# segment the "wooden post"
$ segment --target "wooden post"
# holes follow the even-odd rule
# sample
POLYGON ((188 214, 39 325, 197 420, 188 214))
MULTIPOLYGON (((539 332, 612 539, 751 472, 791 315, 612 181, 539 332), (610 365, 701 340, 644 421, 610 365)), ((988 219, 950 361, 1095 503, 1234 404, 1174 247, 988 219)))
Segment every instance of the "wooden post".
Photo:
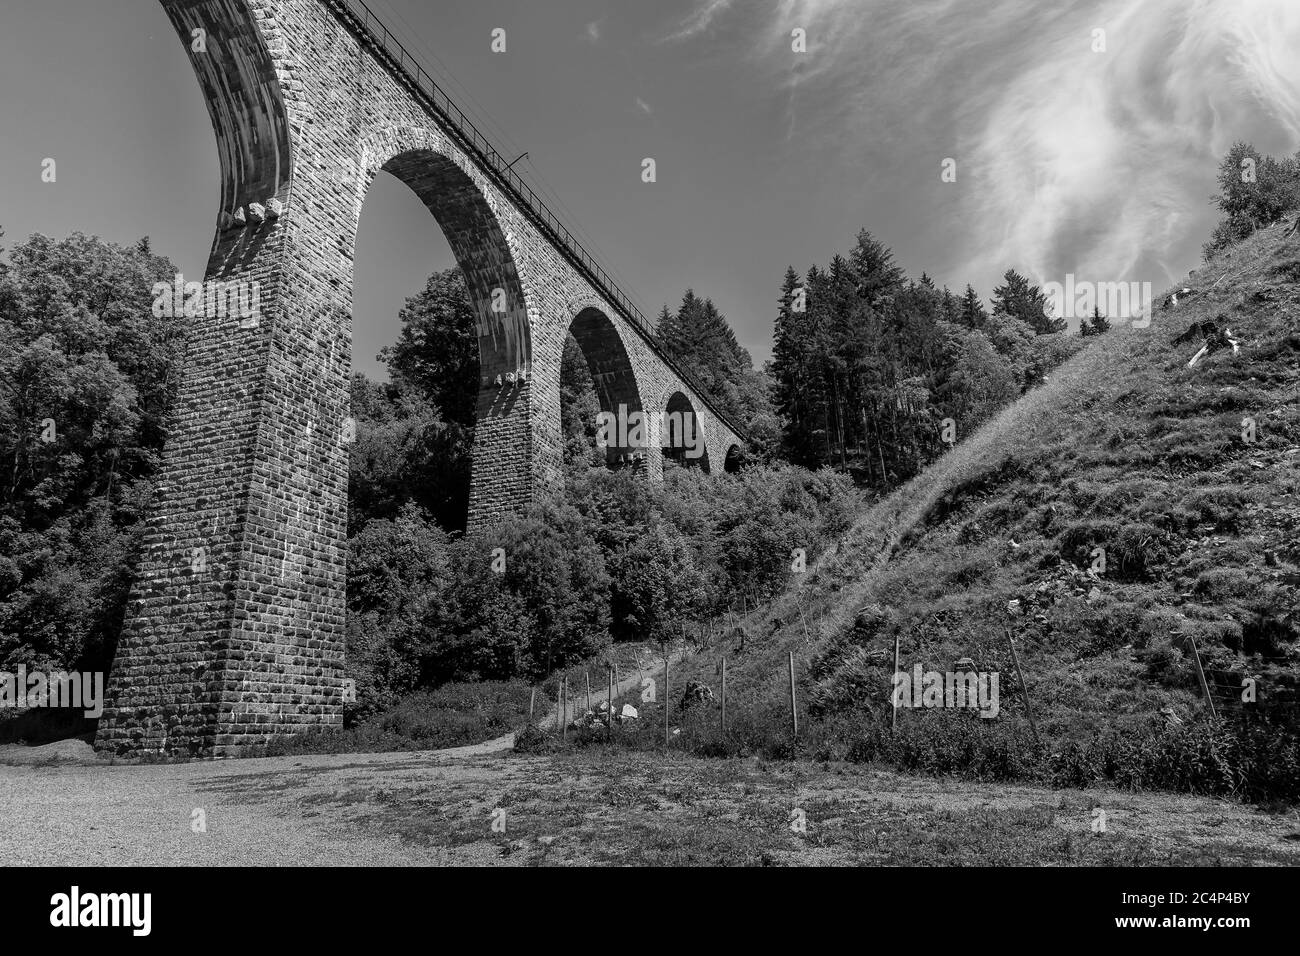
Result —
POLYGON ((1036 743, 1041 743, 1033 716, 1029 695, 1012 637, 1009 629, 1004 628, 1010 649, 1026 708, 1027 715, 1036 743))
POLYGON ((561 678, 560 699, 560 715, 562 740, 567 740, 567 719, 566 715, 567 703, 567 674, 561 678))
POLYGON ((789 658, 790 701, 791 705, 792 728, 794 737, 797 739, 798 729, 796 703, 795 676, 795 668, 793 651, 789 651, 789 658))
POLYGON ((1195 662, 1199 680, 1206 703, 1212 718, 1217 719, 1217 713, 1212 699, 1194 635, 1189 632, 1188 636, 1193 650, 1195 662))
POLYGON ((670 742, 669 721, 669 669, 668 646, 666 640, 662 645, 664 660, 664 679, 663 698, 665 745, 667 748, 670 742))
POLYGON ((726 658, 723 656, 721 665, 722 669, 721 676, 721 702, 720 725, 721 735, 725 740, 726 728, 726 658))
POLYGON ((530 722, 533 721, 535 709, 536 687, 535 685, 531 688, 530 699, 530 705, 529 714, 530 722))
POLYGON ((588 671, 584 670, 584 677, 586 688, 586 694, 587 712, 592 713, 590 680, 588 671))
POLYGON ((614 676, 613 664, 607 665, 608 690, 607 730, 612 737, 614 692, 614 676))
POLYGON ((898 686, 897 677, 899 672, 900 654, 900 638, 896 635, 895 643, 894 664, 894 676, 893 683, 891 687, 892 715, 891 733, 896 732, 898 711, 898 696, 897 692, 898 686))

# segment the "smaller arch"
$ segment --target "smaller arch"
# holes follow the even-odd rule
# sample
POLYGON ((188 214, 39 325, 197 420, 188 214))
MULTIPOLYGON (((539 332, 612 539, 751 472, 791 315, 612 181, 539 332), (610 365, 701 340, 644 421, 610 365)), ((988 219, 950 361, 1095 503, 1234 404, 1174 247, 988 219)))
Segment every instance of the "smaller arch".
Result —
POLYGON ((669 398, 665 406, 659 430, 664 462, 673 461, 680 467, 700 467, 708 474, 711 470, 703 425, 695 411, 694 406, 683 392, 677 390, 669 398))
POLYGON ((739 472, 742 466, 744 458, 743 450, 739 444, 733 443, 728 448, 725 456, 724 465, 724 469, 725 473, 732 474, 739 472))
POLYGON ((600 405, 602 420, 598 425, 598 442, 604 443, 607 465, 612 468, 634 467, 645 458, 646 449, 652 436, 651 423, 646 420, 639 387, 631 360, 618 330, 607 314, 598 306, 588 305, 580 309, 570 323, 569 333, 573 335, 586 361, 600 405))

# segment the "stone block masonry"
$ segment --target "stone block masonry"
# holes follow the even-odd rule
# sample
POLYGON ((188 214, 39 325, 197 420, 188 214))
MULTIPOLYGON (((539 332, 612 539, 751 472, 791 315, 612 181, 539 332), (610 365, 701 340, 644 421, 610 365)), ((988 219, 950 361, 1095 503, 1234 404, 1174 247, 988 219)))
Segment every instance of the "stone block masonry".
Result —
MULTIPOLYGON (((236 315, 193 318, 177 405, 95 746, 102 751, 237 756, 262 747, 279 734, 321 731, 342 726, 349 395, 353 261, 360 209, 380 169, 397 176, 419 196, 440 224, 467 280, 479 320, 480 376, 470 502, 470 526, 487 527, 558 491, 562 484, 559 376, 565 336, 572 330, 592 369, 603 411, 642 410, 654 421, 668 406, 693 412, 705 439, 706 461, 718 470, 742 439, 673 368, 650 337, 612 303, 613 296, 499 179, 485 154, 442 118, 345 0, 160 0, 190 56, 209 107, 221 163, 221 205, 206 277, 211 281, 259 283, 262 319, 251 326, 236 315)), ((659 443, 653 440, 641 468, 652 477, 663 476, 659 443)))

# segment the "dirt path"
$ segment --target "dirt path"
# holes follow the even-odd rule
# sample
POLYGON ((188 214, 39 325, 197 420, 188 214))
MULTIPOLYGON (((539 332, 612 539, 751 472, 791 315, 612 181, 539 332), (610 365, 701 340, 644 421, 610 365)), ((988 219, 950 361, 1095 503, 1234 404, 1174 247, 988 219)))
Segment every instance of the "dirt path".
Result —
MULTIPOLYGON (((435 756, 453 759, 460 759, 488 755, 513 749, 516 737, 515 731, 500 737, 477 744, 445 749, 432 752, 435 756)), ((640 688, 641 673, 620 680, 614 684, 614 696, 616 698, 640 688)), ((560 709, 557 703, 537 724, 544 729, 553 729, 558 727, 560 709)), ((597 708, 608 698, 608 687, 591 693, 593 708, 597 708)), ((675 666, 683 659, 681 652, 670 652, 669 657, 670 665, 675 666)), ((570 718, 586 711, 585 707, 570 706, 570 718)), ((651 673, 657 668, 662 668, 662 657, 655 661, 651 661, 651 673)), ((3 751, 0 747, 0 760, 3 760, 3 751)), ((585 706, 585 691, 582 696, 582 702, 585 706)))
MULTIPOLYGON (((417 847, 390 835, 360 833, 350 830, 321 832, 319 822, 281 806, 268 815, 265 805, 245 802, 235 781, 302 775, 337 777, 341 786, 365 779, 382 779, 394 771, 448 766, 446 773, 455 777, 454 764, 509 753, 516 742, 514 732, 485 742, 437 751, 393 754, 316 755, 290 758, 168 764, 115 764, 99 759, 83 741, 65 741, 41 747, 2 746, 0 755, 0 865, 376 865, 428 865, 451 861, 439 847, 417 847)), ((615 683, 615 698, 640 688, 639 673, 615 683)), ((558 704, 540 722, 543 727, 556 728, 559 717, 558 704)), ((606 688, 591 694, 595 707, 607 699, 606 688)), ((675 665, 682 656, 673 652, 669 658, 675 665)))

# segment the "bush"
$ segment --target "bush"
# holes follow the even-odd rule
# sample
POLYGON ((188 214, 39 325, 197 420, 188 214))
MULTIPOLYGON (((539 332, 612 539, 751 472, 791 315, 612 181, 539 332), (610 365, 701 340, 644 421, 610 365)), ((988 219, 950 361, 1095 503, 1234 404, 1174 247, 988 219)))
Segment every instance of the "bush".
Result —
POLYGON ((519 682, 482 682, 473 684, 453 683, 407 696, 385 713, 342 731, 276 738, 265 751, 266 757, 300 754, 433 750, 479 743, 503 736, 527 719, 532 686, 519 682))

